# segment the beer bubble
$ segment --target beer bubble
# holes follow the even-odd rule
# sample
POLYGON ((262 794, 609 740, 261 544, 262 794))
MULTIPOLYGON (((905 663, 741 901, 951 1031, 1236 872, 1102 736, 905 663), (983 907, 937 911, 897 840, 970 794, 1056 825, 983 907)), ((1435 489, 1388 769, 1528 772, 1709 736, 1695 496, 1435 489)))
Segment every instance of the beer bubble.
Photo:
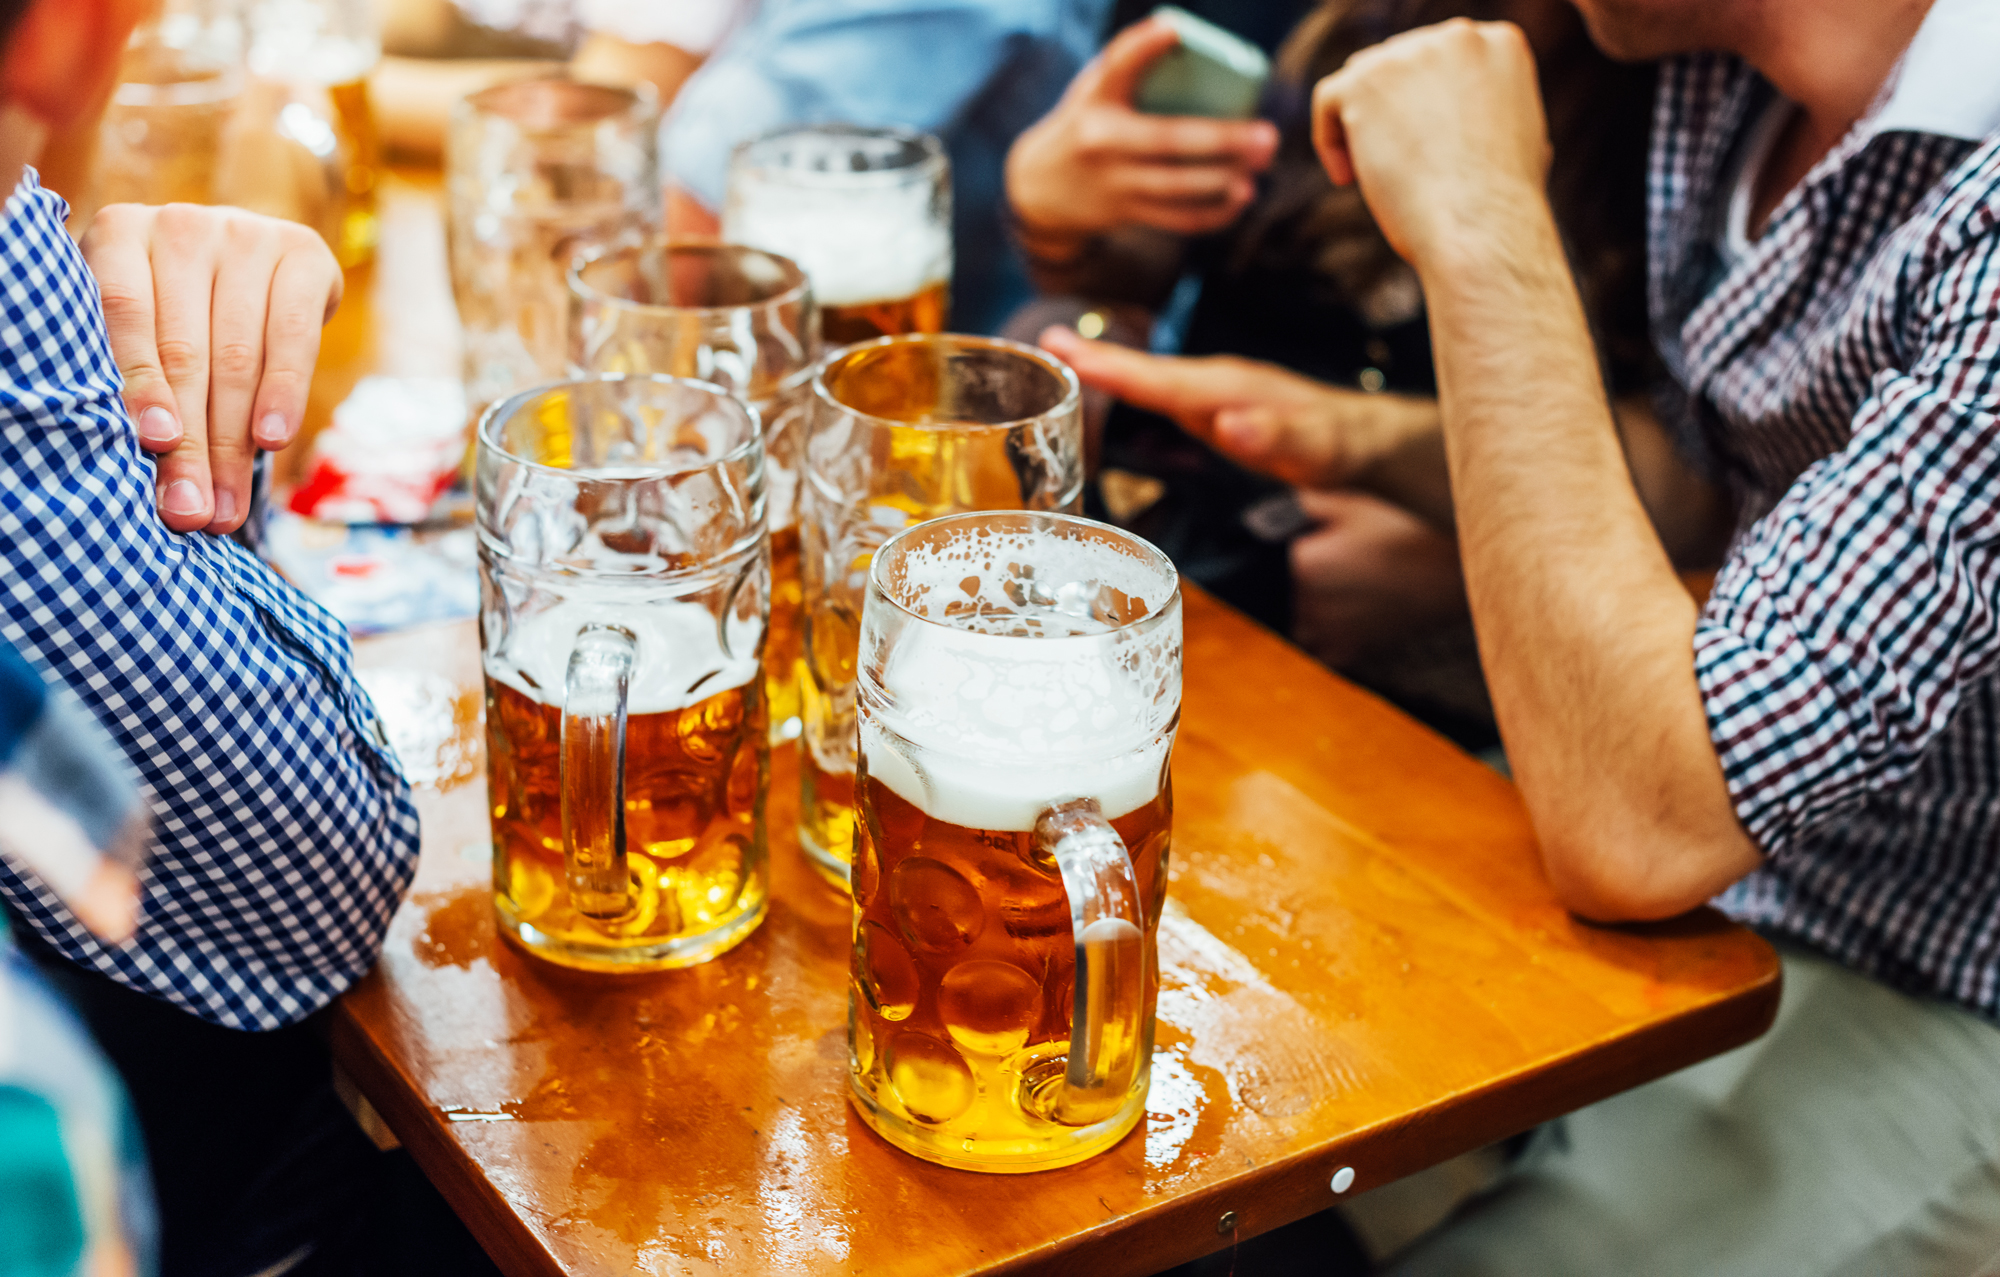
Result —
POLYGON ((886 1020, 893 1022, 905 1020, 913 1012, 920 989, 920 976, 914 959, 896 938, 881 923, 869 922, 860 929, 855 942, 860 951, 855 968, 868 976, 861 986, 869 1005, 886 1020))
POLYGON ((753 814, 759 790, 760 757, 757 749, 747 743, 738 748, 737 755, 731 767, 726 789, 726 801, 731 815, 747 819, 753 814))
POLYGON ((890 901, 900 929, 915 947, 934 952, 954 951, 970 945, 984 929, 985 911, 978 891, 957 870, 937 860, 919 855, 901 860, 890 874, 890 901))
POLYGON ((553 904, 555 888, 554 877, 546 866, 534 858, 516 852, 506 860, 509 868, 506 890, 519 916, 532 919, 541 917, 553 904))
POLYGON ((722 827, 719 821, 703 844, 684 864, 669 871, 683 919, 706 923, 714 922, 730 913, 742 889, 744 864, 748 853, 747 839, 739 832, 717 833, 722 827))
POLYGON ((1005 1055, 1023 1048, 1041 1009, 1041 983, 1013 963, 989 960, 973 960, 959 963, 944 975, 939 986, 939 1012, 952 1039, 967 1050, 988 1055, 1005 1055))
POLYGON ((916 1120, 934 1125, 949 1121, 967 1111, 977 1094, 971 1070, 955 1049, 943 1042, 916 1031, 904 1031, 891 1040, 887 1053, 890 1080, 905 1109, 916 1120))
POLYGON ((849 1004, 849 1031, 852 1068, 855 1073, 866 1075, 874 1070, 876 1063, 876 1050, 874 1037, 868 1014, 863 1008, 865 1004, 862 994, 851 989, 849 1004))

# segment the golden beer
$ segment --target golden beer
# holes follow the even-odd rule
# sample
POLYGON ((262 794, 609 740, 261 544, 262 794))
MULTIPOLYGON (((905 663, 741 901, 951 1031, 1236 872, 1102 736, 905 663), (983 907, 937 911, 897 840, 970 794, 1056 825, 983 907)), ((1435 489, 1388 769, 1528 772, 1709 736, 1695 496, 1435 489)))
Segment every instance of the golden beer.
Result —
POLYGON ((698 962, 732 944, 737 923, 754 924, 766 906, 761 808, 768 767, 765 716, 758 679, 718 693, 685 708, 628 716, 624 792, 625 855, 631 882, 628 908, 619 916, 598 919, 578 911, 566 886, 561 794, 561 711, 489 676, 486 685, 490 793, 492 802, 494 889, 503 927, 547 955, 572 965, 620 967, 616 957, 580 960, 578 951, 608 947, 642 953, 689 935, 716 934, 716 949, 681 953, 673 966, 698 962))
POLYGON ((811 863, 829 881, 844 888, 854 840, 854 679, 862 595, 874 548, 897 530, 940 516, 981 509, 1075 509, 1081 501, 1083 470, 1079 401, 1072 374, 1047 354, 1001 340, 948 335, 885 339, 861 344, 828 359, 816 382, 802 496, 805 657, 801 693, 805 722, 801 769, 800 839, 811 863))
POLYGON ((765 682, 769 716, 772 724, 782 724, 799 718, 802 712, 800 687, 803 676, 804 652, 799 528, 795 524, 771 531, 771 613, 765 649, 765 682))
MULTIPOLYGON (((1040 1170, 1078 1162, 1118 1142, 1142 1112, 1146 1073, 1139 1073, 1137 1106, 1126 1095, 1096 1111, 1062 1121, 1051 1094, 1070 1046, 1075 953, 1069 905, 1058 869, 1030 831, 970 828, 933 818, 880 781, 866 776, 863 766, 863 814, 854 871, 856 917, 850 1030, 854 1086, 869 1124, 931 1160, 976 1169, 1003 1169, 966 1157, 966 1149, 1027 1163, 1010 1169, 1040 1170)), ((1144 911, 1146 944, 1153 945, 1163 902, 1172 816, 1171 789, 1164 786, 1150 800, 1110 821, 1130 853, 1144 911)), ((1158 973, 1149 963, 1143 986, 1141 1052, 1150 1057, 1158 973)))
POLYGON ((850 1007, 850 1090, 862 1119, 896 1146, 930 1160, 975 1171, 1034 1171, 1070 1164, 1112 1147, 1144 1118, 1157 992, 1156 934, 1165 899, 1172 819, 1169 755, 1178 720, 1181 640, 1177 577, 1163 554, 1124 532, 1070 516, 996 511, 946 517, 909 529, 881 547, 873 562, 857 649, 858 824, 852 873, 854 912, 850 1007))
POLYGON ((949 310, 949 285, 940 279, 910 296, 877 301, 865 300, 847 304, 826 304, 821 311, 824 336, 829 344, 842 345, 908 333, 938 333, 944 331, 949 310))
POLYGON ((715 385, 665 377, 582 377, 514 395, 488 410, 479 429, 477 510, 481 566, 481 652, 485 681, 495 909, 502 934, 542 959, 580 968, 627 972, 689 966, 721 954, 753 932, 769 902, 765 814, 770 752, 763 675, 769 584, 762 440, 758 420, 743 403, 715 385))

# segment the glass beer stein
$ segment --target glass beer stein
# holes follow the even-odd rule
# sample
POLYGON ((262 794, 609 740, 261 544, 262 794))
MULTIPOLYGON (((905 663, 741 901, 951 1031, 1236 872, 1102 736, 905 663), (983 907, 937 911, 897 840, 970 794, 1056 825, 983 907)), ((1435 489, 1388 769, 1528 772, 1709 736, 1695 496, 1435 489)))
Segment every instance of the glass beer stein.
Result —
POLYGON ((1027 512, 983 512, 933 520, 898 535, 874 554, 860 636, 859 765, 850 1002, 851 1094, 863 1120, 900 1148, 945 1165, 984 1171, 1035 1171, 1074 1163, 1113 1146, 1144 1116, 1158 988, 1155 937, 1166 891, 1172 805, 1168 765, 1180 709, 1181 611, 1176 571, 1160 551, 1123 531, 1076 517, 1027 512))
POLYGON ((801 725, 798 687, 802 654, 801 588, 796 490, 813 366, 818 356, 819 326, 813 296, 802 270, 786 258, 749 247, 647 234, 587 250, 568 269, 570 361, 573 371, 667 374, 712 382, 743 398, 757 410, 763 423, 766 467, 766 508, 771 547, 771 614, 764 661, 773 742, 797 738, 801 725))
POLYGON ((572 967, 628 971, 693 965, 723 953, 757 928, 767 906, 765 805, 769 753, 760 663, 768 607, 762 442, 755 412, 716 386, 673 378, 606 376, 542 386, 496 403, 480 423, 477 466, 477 506, 495 901, 502 931, 535 954, 572 967))
POLYGON ((868 564, 875 548, 909 524, 964 511, 1006 509, 1074 511, 1080 507, 1084 472, 1078 383, 1066 365, 1037 349, 998 339, 948 335, 887 337, 830 355, 815 378, 800 502, 805 629, 799 842, 816 868, 832 883, 845 888, 853 840, 854 665, 868 564))
POLYGON ((722 218, 724 238, 786 255, 807 271, 820 306, 826 339, 836 345, 903 333, 943 331, 953 270, 950 161, 938 137, 900 129, 828 124, 779 131, 741 144, 732 157, 722 218))

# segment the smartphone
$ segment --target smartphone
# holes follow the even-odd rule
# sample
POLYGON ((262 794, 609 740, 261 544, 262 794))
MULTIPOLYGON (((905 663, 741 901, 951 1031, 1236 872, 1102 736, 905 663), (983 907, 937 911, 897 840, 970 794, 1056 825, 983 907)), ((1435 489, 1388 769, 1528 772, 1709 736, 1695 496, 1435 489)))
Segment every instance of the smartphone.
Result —
POLYGON ((1180 38, 1177 46, 1160 57, 1147 73, 1135 96, 1134 107, 1145 113, 1244 119, 1253 117, 1270 71, 1269 60, 1261 49, 1234 34, 1174 5, 1162 5, 1152 14, 1171 23, 1180 38))

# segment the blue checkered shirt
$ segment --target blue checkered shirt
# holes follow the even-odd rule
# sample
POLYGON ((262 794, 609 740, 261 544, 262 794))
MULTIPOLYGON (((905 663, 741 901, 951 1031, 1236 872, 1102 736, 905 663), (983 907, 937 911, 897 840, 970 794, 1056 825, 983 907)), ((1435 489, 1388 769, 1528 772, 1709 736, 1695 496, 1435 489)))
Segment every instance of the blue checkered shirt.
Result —
POLYGON ((88 705, 131 761, 151 795, 154 832, 138 934, 117 948, 94 940, 45 888, 0 866, 0 892, 23 922, 67 957, 223 1026, 263 1030, 294 1022, 327 1003, 370 966, 415 867, 419 824, 405 784, 351 670, 346 630, 229 538, 170 533, 155 516, 152 471, 124 409, 95 285, 64 227, 65 204, 28 175, 6 203, 0 241, 0 631, 49 679, 66 685, 88 705))
POLYGON ((1740 528, 1697 628, 1694 664, 1736 813, 1765 859, 1716 902, 1736 918, 1817 948, 1891 985, 2000 1015, 2000 310, 2000 136, 1905 127, 1891 91, 1775 210, 1762 235, 1735 261, 1719 248, 1732 173, 1772 90, 1737 59, 1700 55, 1664 67, 1650 175, 1651 298, 1657 343, 1685 396, 1684 417, 1739 499, 1740 528))

